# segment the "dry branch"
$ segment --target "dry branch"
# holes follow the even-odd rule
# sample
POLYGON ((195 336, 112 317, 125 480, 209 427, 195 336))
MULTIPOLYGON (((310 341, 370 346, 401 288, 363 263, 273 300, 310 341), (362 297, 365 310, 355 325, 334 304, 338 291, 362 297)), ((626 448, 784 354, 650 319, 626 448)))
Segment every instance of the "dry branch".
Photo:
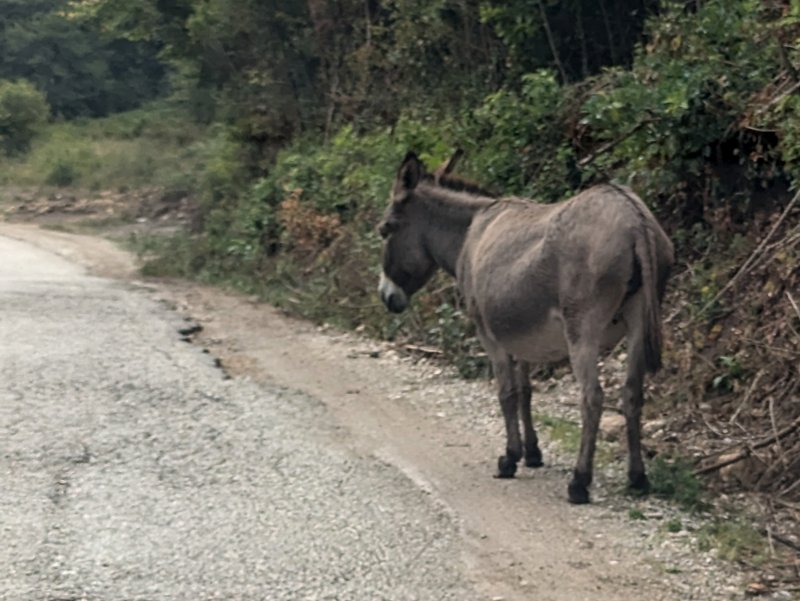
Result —
POLYGON ((411 344, 406 344, 402 347, 408 351, 422 353, 420 354, 435 355, 443 355, 443 350, 433 347, 429 347, 411 344))
POLYGON ((704 467, 695 470, 695 475, 701 475, 713 472, 732 464, 736 463, 751 456, 755 450, 766 447, 772 444, 777 443, 784 438, 795 431, 800 427, 800 416, 788 426, 759 441, 752 445, 748 445, 732 456, 726 458, 704 467))
POLYGON ((733 277, 729 281, 700 311, 697 315, 702 315, 712 306, 744 275, 750 271, 760 257, 764 248, 782 223, 794 207, 800 197, 800 190, 794 196, 771 229, 758 246, 748 258, 733 277))

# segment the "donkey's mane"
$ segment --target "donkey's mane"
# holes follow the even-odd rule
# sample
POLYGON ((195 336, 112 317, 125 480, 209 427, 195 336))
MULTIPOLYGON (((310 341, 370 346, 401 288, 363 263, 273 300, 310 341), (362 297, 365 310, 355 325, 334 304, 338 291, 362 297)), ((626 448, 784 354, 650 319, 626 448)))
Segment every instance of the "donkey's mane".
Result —
POLYGON ((446 218, 442 220, 437 219, 433 220, 442 227, 447 227, 447 223, 460 226, 471 221, 476 211, 483 209, 497 201, 496 196, 470 181, 448 175, 434 175, 426 174, 421 181, 421 185, 418 189, 424 200, 422 204, 430 213, 446 218))

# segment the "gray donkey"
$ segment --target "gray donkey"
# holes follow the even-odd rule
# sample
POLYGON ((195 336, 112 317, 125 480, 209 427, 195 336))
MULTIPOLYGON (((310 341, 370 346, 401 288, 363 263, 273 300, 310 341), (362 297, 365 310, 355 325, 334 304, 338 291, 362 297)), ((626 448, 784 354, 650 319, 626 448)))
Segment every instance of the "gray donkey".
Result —
POLYGON ((523 422, 525 465, 538 468, 543 462, 531 416, 530 364, 569 360, 582 390, 582 435, 578 460, 568 487, 568 498, 571 503, 588 503, 597 433, 604 397, 598 378, 598 357, 626 335, 628 363, 623 395, 629 455, 629 481, 631 488, 644 492, 649 488, 641 453, 640 428, 644 373, 657 371, 661 364, 661 325, 660 304, 673 260, 673 246, 643 201, 628 189, 612 184, 598 185, 558 204, 539 204, 519 197, 494 198, 477 186, 450 175, 460 153, 430 174, 414 153, 409 153, 402 163, 391 192, 391 200, 378 230, 384 241, 379 296, 390 311, 399 313, 407 308, 411 296, 427 282, 438 267, 455 276, 467 310, 494 368, 507 434, 506 454, 498 459, 498 478, 513 478, 523 451, 518 419, 523 422))

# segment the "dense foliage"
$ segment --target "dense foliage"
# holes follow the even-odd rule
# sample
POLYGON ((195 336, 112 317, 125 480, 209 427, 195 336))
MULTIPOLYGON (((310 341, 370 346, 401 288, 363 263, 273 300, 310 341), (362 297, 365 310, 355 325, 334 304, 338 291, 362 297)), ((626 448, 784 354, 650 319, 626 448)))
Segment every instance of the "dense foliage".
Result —
POLYGON ((67 0, 0 0, 0 79, 25 79, 45 94, 54 114, 68 118, 79 116, 101 116, 109 113, 131 109, 163 92, 165 68, 156 58, 156 48, 151 44, 136 43, 105 34, 69 18, 65 12, 68 6, 67 0))
POLYGON ((0 80, 0 149, 7 155, 19 154, 27 150, 36 132, 45 122, 49 113, 49 108, 43 95, 29 83, 25 81, 12 82, 0 80))

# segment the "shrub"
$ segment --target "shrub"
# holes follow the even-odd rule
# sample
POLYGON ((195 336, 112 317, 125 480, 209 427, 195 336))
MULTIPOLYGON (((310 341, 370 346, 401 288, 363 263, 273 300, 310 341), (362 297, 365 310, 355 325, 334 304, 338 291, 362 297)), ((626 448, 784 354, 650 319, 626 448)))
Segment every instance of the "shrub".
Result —
POLYGON ((8 155, 20 154, 27 151, 33 138, 40 126, 44 124, 49 114, 49 107, 43 94, 27 81, 0 81, 0 148, 8 155))
POLYGON ((661 14, 649 23, 649 43, 640 47, 631 70, 615 69, 595 80, 592 94, 582 106, 583 140, 596 148, 606 146, 608 150, 599 156, 592 167, 603 173, 611 173, 631 182, 644 197, 663 199, 689 217, 702 215, 704 206, 690 206, 699 201, 712 202, 741 192, 741 179, 721 176, 714 170, 721 164, 736 165, 753 188, 782 174, 768 140, 758 133, 759 127, 747 128, 748 107, 753 100, 780 72, 778 45, 769 37, 762 3, 748 1, 732 2, 712 0, 689 12, 681 2, 665 2, 661 14))
POLYGON ((686 509, 702 509, 704 505, 702 498, 703 490, 702 484, 695 474, 691 464, 684 458, 670 459, 659 455, 650 463, 649 476, 651 487, 651 493, 658 497, 674 501, 686 509))
POLYGON ((480 107, 465 116, 466 125, 460 133, 462 145, 467 151, 467 162, 481 183, 498 188, 502 193, 515 194, 551 201, 561 198, 578 184, 574 170, 574 153, 566 137, 570 91, 559 84, 552 72, 543 70, 523 76, 520 91, 502 90, 488 96, 480 107))
POLYGON ((78 177, 75 166, 72 163, 59 160, 48 173, 45 179, 46 184, 59 187, 65 187, 71 185, 78 177))

